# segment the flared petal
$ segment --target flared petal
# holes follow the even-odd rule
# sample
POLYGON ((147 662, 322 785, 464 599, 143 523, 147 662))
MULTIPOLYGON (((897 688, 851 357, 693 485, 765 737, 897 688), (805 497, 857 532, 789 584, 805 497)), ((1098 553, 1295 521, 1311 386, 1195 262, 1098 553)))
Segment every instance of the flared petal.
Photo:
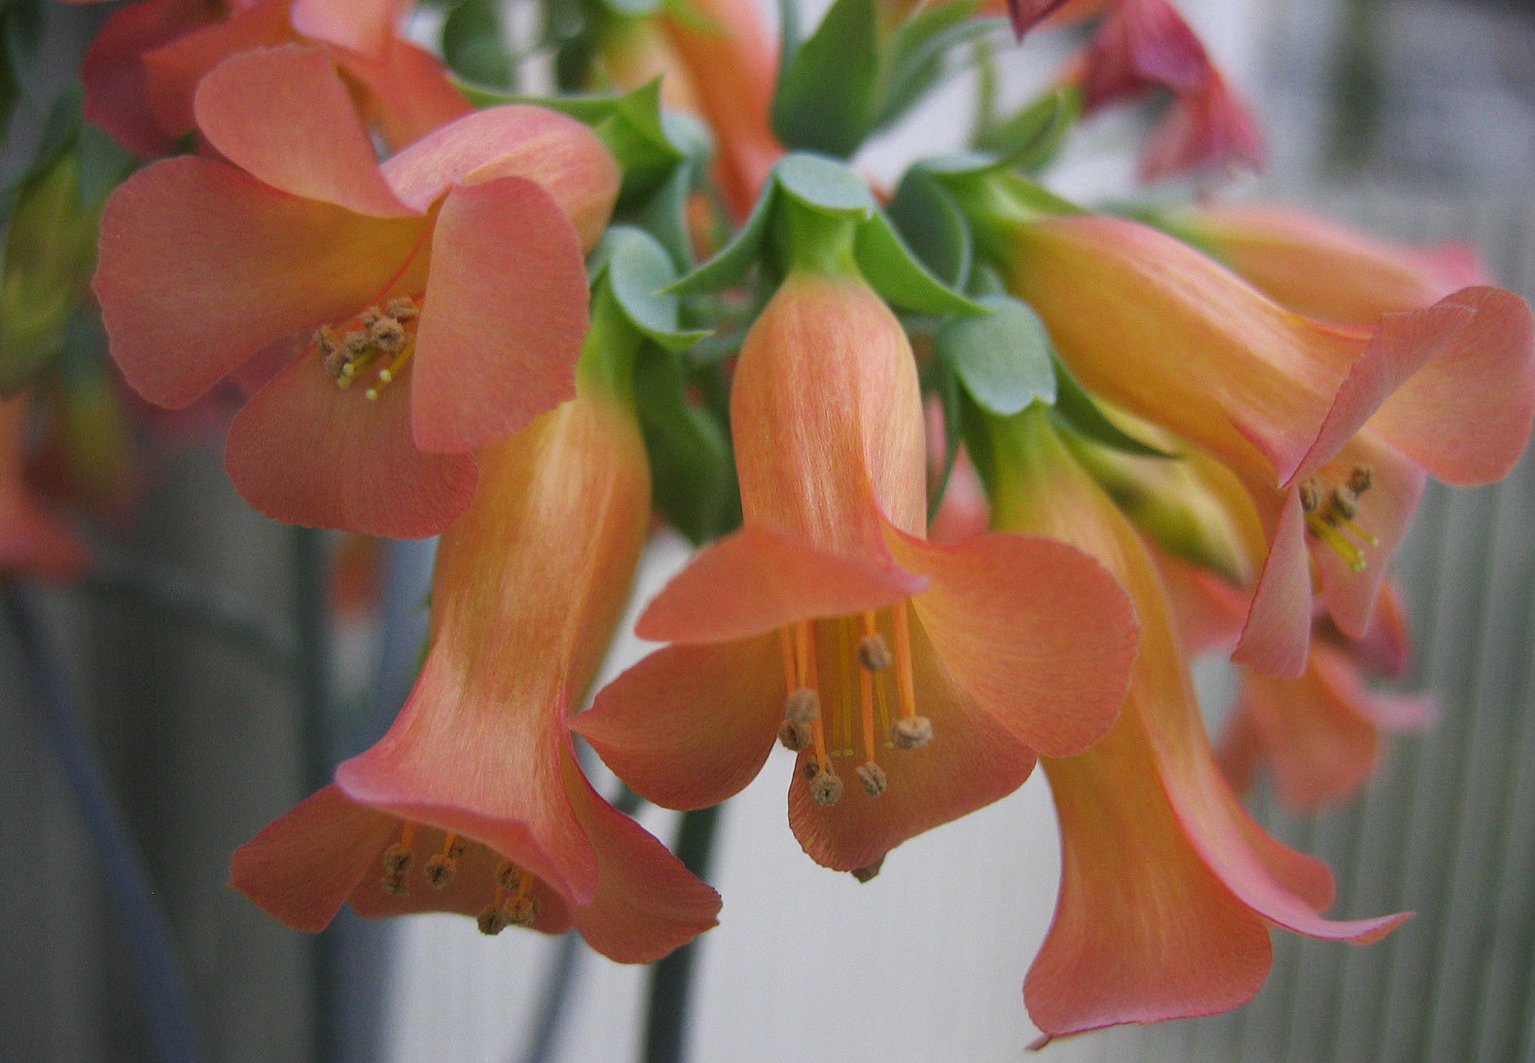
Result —
POLYGON ((926 528, 925 436, 915 365, 905 331, 885 303, 861 279, 791 273, 748 332, 733 380, 731 420, 745 521, 776 528, 818 548, 848 557, 879 558, 887 552, 880 529, 869 517, 876 512, 907 534, 921 535, 926 528))
POLYGON ((1089 113, 1111 102, 1137 96, 1157 86, 1180 94, 1197 90, 1209 74, 1210 60, 1198 37, 1168 0, 1121 0, 1102 21, 1083 58, 1086 70, 1082 85, 1084 107, 1089 113))
POLYGON ((221 63, 197 84, 194 108, 198 127, 211 145, 234 164, 279 191, 378 217, 402 217, 422 212, 400 201, 379 172, 377 157, 350 96, 329 55, 321 49, 296 44, 241 53, 221 63))
POLYGON ((404 40, 395 40, 382 61, 351 54, 336 55, 336 61, 344 73, 364 87, 364 98, 358 102, 364 109, 363 117, 366 124, 377 129, 387 145, 398 150, 472 112, 472 106, 454 86, 440 60, 430 53, 404 40))
POLYGON ((385 58, 396 36, 396 30, 405 13, 406 0, 292 0, 291 23, 297 33, 377 59, 385 58))
POLYGON ((452 190, 441 208, 432 237, 432 258, 412 370, 412 425, 417 446, 434 453, 464 452, 513 434, 538 415, 575 395, 575 368, 588 327, 586 271, 577 234, 552 198, 536 184, 520 178, 505 178, 452 190))
POLYGON ((1076 549, 1050 539, 992 533, 955 545, 931 544, 889 528, 892 551, 905 569, 930 577, 931 586, 913 598, 913 606, 946 670, 957 684, 1021 743, 1047 756, 1068 756, 1082 751, 1107 733, 1123 703, 1136 650, 1138 627, 1128 597, 1103 567, 1076 549))
POLYGON ((379 855, 399 832, 399 819, 352 802, 333 784, 315 793, 259 833, 253 840, 236 850, 232 860, 230 885, 244 893, 254 904, 292 928, 313 933, 325 929, 362 879, 377 886, 379 855))
POLYGON ((114 358, 132 387, 152 403, 177 409, 189 405, 257 351, 293 332, 356 314, 377 298, 380 288, 409 260, 425 229, 424 219, 380 220, 280 193, 224 165, 192 158, 161 161, 132 176, 113 193, 103 214, 98 268, 94 282, 114 358))
POLYGON ((770 529, 749 524, 704 551, 650 603, 635 630, 644 639, 683 643, 729 642, 769 632, 799 620, 871 611, 893 604, 929 585, 923 575, 905 572, 891 563, 879 564, 832 555, 770 529))
POLYGON ((597 855, 598 877, 596 893, 591 903, 573 911, 575 924, 591 947, 618 963, 647 963, 659 959, 716 925, 721 902, 718 894, 688 871, 656 838, 600 797, 583 776, 567 746, 565 765, 568 798, 597 855))
POLYGON ((740 791, 758 774, 770 751, 783 716, 786 691, 777 637, 771 635, 716 645, 674 646, 657 651, 626 671, 598 693, 592 708, 574 717, 570 728, 586 738, 610 768, 646 799, 669 808, 694 809, 716 805, 740 791))
POLYGON ((1243 100, 1234 93, 1220 73, 1212 67, 1200 87, 1179 95, 1147 141, 1137 166, 1139 180, 1148 184, 1178 175, 1209 171, 1228 172, 1239 167, 1260 171, 1267 161, 1267 148, 1258 123, 1243 100))
POLYGON ((507 105, 478 111, 431 133, 383 163, 382 171, 397 197, 418 210, 425 210, 455 184, 473 184, 505 177, 520 177, 538 184, 552 197, 578 232, 584 250, 595 245, 610 217, 620 184, 617 165, 595 134, 580 122, 547 109, 529 105, 507 105))
MULTIPOLYGON (((846 781, 840 801, 828 808, 814 801, 803 767, 813 751, 803 751, 789 791, 789 822, 806 854, 819 863, 834 870, 851 871, 875 866, 889 850, 918 834, 997 801, 1017 789, 1031 773, 1036 758, 948 677, 919 619, 911 628, 915 691, 918 711, 932 722, 933 739, 919 750, 880 749, 878 762, 888 775, 888 787, 879 797, 871 797, 853 776, 864 755, 832 756, 833 766, 846 781)), ((854 712, 844 692, 822 689, 822 715, 833 722, 840 712, 854 712)))
POLYGON ((400 538, 420 538, 440 533, 464 511, 475 491, 475 458, 465 454, 443 455, 421 453, 411 441, 409 383, 380 390, 376 401, 368 401, 356 387, 342 392, 314 357, 300 357, 268 382, 237 415, 231 427, 225 454, 225 468, 237 488, 252 506, 278 521, 400 538))
POLYGON ((1152 552, 1165 585, 1183 645, 1192 657, 1215 650, 1228 650, 1234 647, 1245 622, 1249 605, 1248 596, 1238 588, 1208 569, 1154 548, 1152 552))
POLYGON ((1389 578, 1381 587, 1374 616, 1364 635, 1348 642, 1347 648, 1351 656, 1372 672, 1396 679, 1405 678, 1413 662, 1413 648, 1410 627, 1399 589, 1389 578))
POLYGON ((1024 997, 1032 1019, 1048 1036, 1062 1036, 1123 1023, 1141 1023, 1221 1013, 1247 1002, 1264 983, 1272 960, 1267 926, 1213 874, 1189 842, 1160 787, 1136 719, 1127 717, 1100 743, 1083 756, 1044 762, 1061 825, 1062 869, 1055 917, 1025 983, 1024 997))
POLYGON ((1297 490, 1286 492, 1237 648, 1231 659, 1271 675, 1295 677, 1304 670, 1312 623, 1312 581, 1302 503, 1297 490))
POLYGON ((127 149, 146 158, 172 153, 179 135, 163 127, 151 105, 144 54, 217 18, 214 10, 203 0, 145 0, 121 7, 99 30, 85 57, 80 75, 86 92, 84 116, 127 149))
POLYGON ((195 91, 202 78, 229 57, 260 48, 285 44, 295 39, 288 16, 292 0, 257 0, 225 19, 217 19, 181 35, 144 55, 143 61, 151 105, 159 125, 171 136, 178 139, 198 128, 194 107, 195 91))

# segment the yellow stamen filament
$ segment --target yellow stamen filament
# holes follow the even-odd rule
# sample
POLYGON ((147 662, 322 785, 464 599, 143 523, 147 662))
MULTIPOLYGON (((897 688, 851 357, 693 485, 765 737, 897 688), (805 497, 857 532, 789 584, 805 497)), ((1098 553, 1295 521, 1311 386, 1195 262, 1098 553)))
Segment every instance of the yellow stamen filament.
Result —
MULTIPOLYGON (((874 698, 875 672, 865 663, 859 670, 859 701, 865 759, 872 763, 875 759, 874 698)), ((865 612, 862 617, 863 636, 866 644, 871 637, 876 635, 875 616, 872 612, 865 612)))
POLYGON ((900 710, 903 717, 916 717, 916 704, 909 623, 906 602, 899 602, 892 609, 892 621, 894 641, 894 655, 900 710))
POLYGON ((794 636, 788 627, 779 628, 780 644, 785 675, 786 695, 792 695, 799 687, 799 682, 794 643, 794 636))
POLYGON ((1299 487, 1307 530, 1336 553, 1356 574, 1366 569, 1366 557, 1363 547, 1379 546, 1379 539, 1356 521, 1360 497, 1373 486, 1373 472, 1368 466, 1362 466, 1352 469, 1345 483, 1328 490, 1318 478, 1312 478, 1299 487))
POLYGON ((380 392, 398 377, 411 360, 415 349, 415 343, 412 339, 406 345, 401 353, 391 362, 389 366, 381 370, 378 375, 378 382, 374 387, 370 387, 365 393, 366 398, 371 401, 377 401, 380 392))
POLYGON ((856 704, 860 695, 860 680, 853 664, 853 649, 855 620, 851 617, 833 621, 837 639, 839 675, 847 677, 847 685, 842 698, 835 706, 837 727, 836 752, 847 757, 853 755, 852 716, 852 705, 856 704))

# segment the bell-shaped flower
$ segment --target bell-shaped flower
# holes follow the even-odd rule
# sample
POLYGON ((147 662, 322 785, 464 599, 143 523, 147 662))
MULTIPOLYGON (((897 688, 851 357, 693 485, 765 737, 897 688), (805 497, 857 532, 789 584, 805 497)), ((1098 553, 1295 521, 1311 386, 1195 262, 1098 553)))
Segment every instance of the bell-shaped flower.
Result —
POLYGON ((205 0, 145 0, 123 7, 103 27, 88 52, 83 67, 87 117, 129 150, 148 157, 171 153, 179 141, 197 127, 193 98, 198 82, 224 60, 243 51, 293 42, 323 46, 357 90, 357 100, 369 128, 376 129, 396 149, 471 111, 469 103, 453 85, 440 61, 400 36, 399 26, 410 4, 401 0, 237 0, 224 4, 205 0))
POLYGON ((607 221, 618 187, 617 165, 586 126, 542 108, 517 105, 483 110, 443 128, 380 165, 329 59, 314 49, 289 46, 237 55, 204 79, 197 92, 198 120, 206 138, 229 163, 182 157, 153 164, 123 183, 106 205, 96 288, 115 359, 132 387, 154 404, 180 409, 235 372, 271 374, 232 425, 225 463, 237 487, 255 507, 280 520, 400 537, 437 534, 463 510, 474 488, 474 449, 510 434, 574 393, 575 363, 588 325, 584 255, 607 221))
POLYGON ((1304 668, 1311 623, 1312 563, 1329 610, 1345 634, 1358 638, 1367 629, 1382 578, 1429 474, 1454 484, 1484 483, 1506 474, 1524 448, 1535 412, 1535 325, 1525 302, 1505 289, 1468 287, 1425 309, 1383 316, 1374 329, 1323 324, 1288 311, 1195 249, 1146 226, 1118 219, 1073 215, 1018 226, 1011 284, 1043 317, 1065 361, 1088 388, 1217 457, 1243 479, 1270 539, 1238 659, 1275 674, 1296 675, 1304 668))
POLYGON ((1319 915, 1333 900, 1333 881, 1325 866, 1280 844, 1245 814, 1216 765, 1194 695, 1187 662, 1154 561, 1127 520, 1072 458, 1041 411, 1032 409, 999 430, 993 525, 1059 537, 1102 561, 1130 590, 1143 630, 1125 707, 1108 736, 1083 754, 1065 759, 1042 758, 1062 827, 1062 872, 1056 916, 1025 983, 1025 1002, 1047 1039, 1117 1024, 1214 1014, 1240 1006, 1260 988, 1271 964, 1270 928, 1275 926, 1313 937, 1363 943, 1387 934, 1405 915, 1335 922, 1319 915))
POLYGON ((949 546, 926 542, 923 418, 912 351, 898 320, 860 277, 792 271, 749 332, 734 375, 731 416, 745 527, 699 555, 645 611, 637 631, 644 637, 672 643, 620 676, 575 723, 613 769, 643 795, 672 808, 702 808, 730 797, 755 777, 777 739, 799 755, 788 798, 791 825, 808 854, 828 867, 866 875, 902 840, 998 799, 1023 783, 1038 751, 1070 756, 1100 739, 1112 722, 1134 652, 1135 622, 1122 593, 1099 566, 1059 542, 990 534, 949 546))
POLYGON ((86 547, 71 528, 36 496, 26 478, 26 443, 31 397, 25 394, 0 400, 0 579, 15 575, 38 576, 54 580, 68 580, 80 575, 89 565, 89 555, 86 547))
POLYGON ((1210 253, 1274 301, 1299 314, 1338 324, 1373 328, 1384 313, 1405 312, 1428 306, 1459 289, 1482 283, 1481 267, 1471 247, 1456 243, 1427 248, 1397 245, 1304 211, 1274 206, 1207 206, 1170 219, 1171 230, 1210 253))
POLYGON ((623 608, 649 524, 649 477, 643 445, 631 408, 595 386, 514 436, 481 451, 482 480, 469 511, 442 537, 434 579, 429 649, 414 691, 389 733, 369 750, 339 766, 334 784, 310 797, 234 854, 232 883, 266 911, 299 930, 319 931, 348 899, 365 916, 440 910, 474 915, 487 934, 518 924, 557 934, 574 924, 594 948, 619 961, 643 963, 660 957, 715 924, 719 899, 645 831, 598 796, 575 761, 566 716, 592 679, 623 608))

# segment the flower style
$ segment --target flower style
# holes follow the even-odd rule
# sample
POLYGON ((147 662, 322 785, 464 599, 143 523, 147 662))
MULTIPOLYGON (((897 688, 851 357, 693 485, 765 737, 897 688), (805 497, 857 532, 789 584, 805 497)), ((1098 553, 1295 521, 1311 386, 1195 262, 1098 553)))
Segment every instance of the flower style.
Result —
POLYGON ((83 69, 87 117, 131 151, 149 157, 171 153, 179 140, 197 127, 193 100, 197 83, 225 59, 251 49, 303 41, 324 47, 358 91, 366 120, 392 147, 400 147, 471 111, 469 103, 453 86, 437 59, 398 36, 398 25, 409 4, 401 0, 146 0, 120 9, 105 25, 88 52, 83 69))
POLYGON ((1506 473, 1524 448, 1535 411, 1535 323, 1525 302, 1501 288, 1471 287, 1413 313, 1385 314, 1375 329, 1328 325, 1291 313, 1192 248, 1147 227, 1116 218, 1053 217, 1018 227, 1012 286, 1041 313, 1071 370, 1091 389, 1220 459, 1242 479, 1266 529, 1269 545, 1237 659, 1278 675, 1298 675, 1304 668, 1311 624, 1312 563, 1328 609, 1346 635, 1360 638, 1368 627, 1382 578, 1429 474, 1454 484, 1486 483, 1506 473))
POLYGON ((651 836, 600 798, 584 777, 573 755, 565 714, 592 679, 624 604, 649 523, 649 480, 643 444, 630 408, 594 387, 516 435, 481 452, 482 483, 469 510, 442 538, 434 582, 429 652, 415 689, 391 730, 377 745, 338 767, 335 781, 267 828, 234 855, 232 883, 268 912, 299 930, 319 931, 347 899, 365 916, 444 910, 476 916, 486 934, 517 924, 556 934, 574 924, 593 947, 619 962, 653 961, 713 925, 720 902, 651 836))
POLYGON ((57 580, 67 580, 79 575, 89 566, 89 555, 86 547, 69 526, 51 512, 32 492, 25 478, 25 455, 26 433, 31 397, 24 394, 0 400, 0 579, 13 575, 31 575, 57 580))
POLYGON ((255 507, 280 520, 400 537, 435 535, 463 510, 474 488, 473 449, 508 435, 574 393, 575 363, 587 326, 584 250, 597 241, 617 194, 617 165, 585 126, 544 109, 517 105, 481 111, 440 130, 380 166, 329 59, 316 49, 287 46, 237 55, 204 79, 197 93, 198 122, 208 140, 231 164, 186 157, 155 163, 122 184, 106 206, 96 287, 114 357, 130 384, 152 403, 180 409, 230 373, 271 374, 232 425, 225 463, 237 487, 255 507))
POLYGON ((860 278, 795 270, 749 331, 734 377, 731 416, 745 527, 700 555, 646 610, 637 629, 643 637, 672 642, 611 683, 572 724, 638 792, 669 807, 698 808, 727 799, 753 779, 777 739, 800 756, 790 792, 790 822, 807 854, 828 867, 867 876, 904 839, 996 800, 1023 783, 1038 751, 1070 756, 1103 736, 1121 702, 1136 628, 1123 595, 1100 567, 1058 542, 991 534, 952 546, 924 541, 923 423, 912 351, 897 320, 860 278))
POLYGON ((1129 588, 1143 631, 1126 704, 1108 737, 1084 753, 1067 759, 1042 758, 1062 827, 1062 875, 1056 916, 1025 984, 1025 1003, 1047 1039, 1117 1024, 1213 1014, 1242 1005, 1261 987, 1271 963, 1270 924, 1315 938, 1365 943, 1388 933, 1407 916, 1331 921, 1319 915, 1333 900, 1333 883, 1325 866, 1278 843, 1244 813, 1217 769, 1195 702, 1187 664, 1153 560, 1126 519, 1070 456, 1039 409, 1014 418, 998 435, 999 469, 994 495, 994 526, 1057 536, 1100 560, 1129 588))

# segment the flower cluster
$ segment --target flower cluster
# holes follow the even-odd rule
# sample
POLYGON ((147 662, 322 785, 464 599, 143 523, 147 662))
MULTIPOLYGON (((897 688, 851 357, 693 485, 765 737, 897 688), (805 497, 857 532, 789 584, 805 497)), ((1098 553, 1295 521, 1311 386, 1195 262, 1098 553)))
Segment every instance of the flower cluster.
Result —
MULTIPOLYGON (((1271 928, 1359 944, 1388 934, 1406 914, 1331 920, 1331 873, 1268 836, 1236 796, 1267 765, 1285 801, 1306 811, 1356 792, 1377 762, 1381 730, 1425 724, 1427 699, 1373 691, 1366 679, 1405 671, 1410 641, 1387 572, 1427 478, 1472 485, 1502 477, 1526 446, 1535 412, 1535 316, 1515 294, 1480 282, 1470 253, 1398 249, 1295 212, 1223 207, 1128 216, 1074 205, 1033 180, 1078 115, 1152 98, 1163 106, 1139 159, 1148 182, 1263 163, 1255 121, 1170 0, 1011 2, 1015 29, 1092 19, 1091 35, 1050 94, 982 132, 988 153, 917 161, 888 195, 841 162, 939 81, 946 52, 994 28, 969 4, 934 10, 842 0, 781 65, 753 6, 737 0, 596 10, 556 63, 564 87, 617 93, 517 100, 460 78, 406 36, 409 2, 140 0, 107 20, 86 61, 84 117, 145 162, 96 207, 64 266, 7 254, 3 298, 46 268, 90 284, 116 368, 137 397, 170 410, 231 399, 225 468, 250 505, 278 521, 369 536, 440 539, 420 676, 388 734, 233 855, 233 885, 291 927, 320 931, 345 902, 373 917, 434 910, 471 915, 482 931, 571 929, 613 960, 649 963, 714 925, 720 898, 587 781, 578 740, 646 800, 685 811, 725 802, 787 748, 790 827, 812 861, 867 882, 904 841, 1013 793, 1040 766, 1061 820, 1062 873, 1056 917, 1023 991, 1044 1040, 1108 1026, 1222 1012, 1249 1000, 1269 971, 1271 928), (666 645, 591 692, 657 516, 702 548, 640 615, 638 635, 666 645), (1194 653, 1233 647, 1245 690, 1218 752, 1205 731, 1189 672, 1194 653)), ((70 576, 90 564, 86 548, 37 501, 22 468, 36 441, 27 397, 0 402, 0 571, 70 576)), ((19 199, 18 217, 70 179, 67 146, 19 199)), ((30 332, 38 365, 55 356, 77 297, 30 332)))

